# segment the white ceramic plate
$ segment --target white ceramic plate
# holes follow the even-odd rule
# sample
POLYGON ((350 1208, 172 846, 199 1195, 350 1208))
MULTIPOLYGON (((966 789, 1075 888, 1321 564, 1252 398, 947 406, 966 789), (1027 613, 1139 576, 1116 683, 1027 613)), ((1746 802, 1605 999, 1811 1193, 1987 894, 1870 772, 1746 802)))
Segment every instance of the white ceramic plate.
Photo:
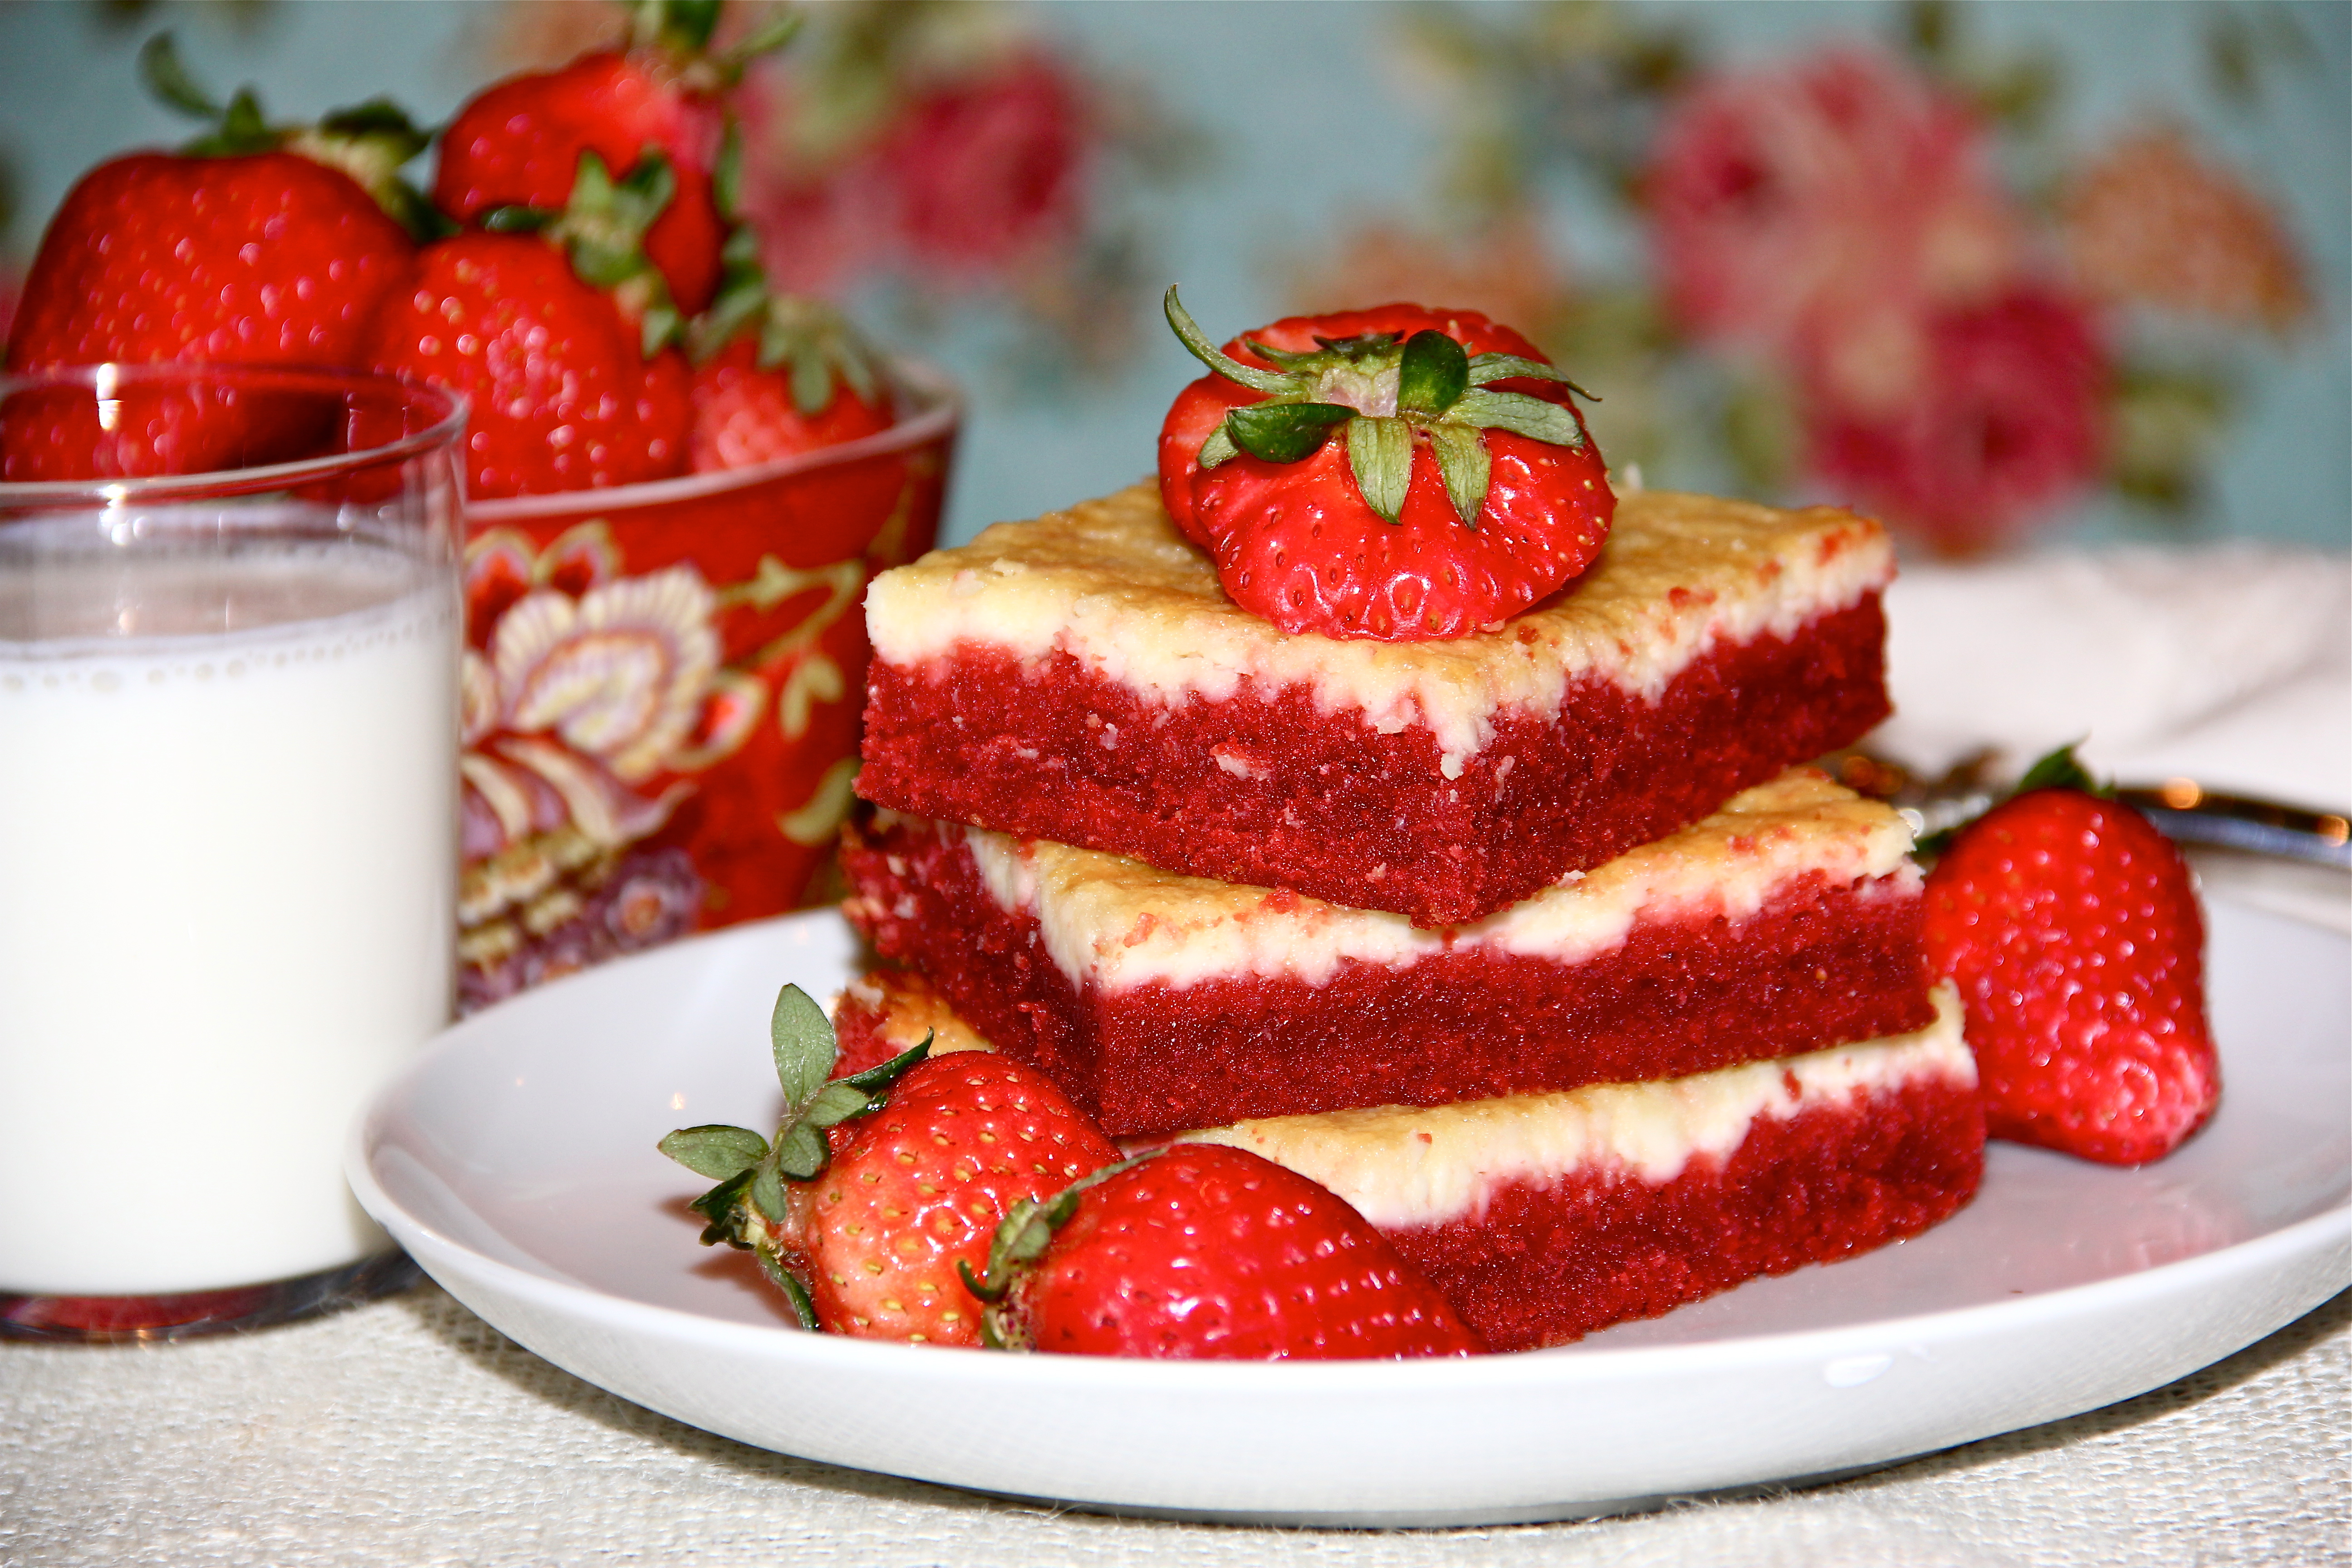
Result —
POLYGON ((384 1092, 355 1133, 348 1173, 363 1204, 450 1293, 512 1338, 588 1381, 675 1418, 761 1447, 955 1486, 1127 1511, 1307 1523, 1446 1524, 1561 1518, 1637 1507, 1662 1498, 1864 1468, 2078 1413, 2157 1387, 2254 1342, 2342 1289, 2352 1272, 2352 955, 2343 936, 2222 904, 2212 910, 2211 990, 2228 1088, 2215 1122, 2173 1159, 2141 1171, 2100 1168, 2010 1145, 1992 1147, 1981 1195, 1962 1215, 1922 1238, 1834 1267, 1808 1268, 1558 1350, 1444 1363, 1282 1364, 1149 1363, 900 1347, 800 1333, 740 1254, 701 1247, 684 1203, 705 1184, 655 1152, 662 1132, 694 1122, 772 1123, 777 1109, 764 1022, 782 982, 829 996, 856 963, 854 939, 829 911, 771 921, 677 945, 525 994, 457 1026, 384 1092))

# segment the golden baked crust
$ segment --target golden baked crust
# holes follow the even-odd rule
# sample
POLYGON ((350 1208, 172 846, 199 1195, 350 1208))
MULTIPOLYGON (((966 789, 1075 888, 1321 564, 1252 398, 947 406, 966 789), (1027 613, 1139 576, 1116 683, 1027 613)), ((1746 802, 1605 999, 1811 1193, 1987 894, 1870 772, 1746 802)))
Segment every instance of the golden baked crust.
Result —
POLYGON ((1568 587, 1493 631, 1450 640, 1388 643, 1287 635, 1227 599, 1207 558, 1175 531, 1149 483, 1026 521, 998 524, 961 549, 936 552, 877 578, 867 596, 868 626, 878 659, 916 667, 964 643, 987 644, 1028 658, 1059 648, 1103 676, 1170 704, 1193 694, 1222 701, 1247 675, 1264 689, 1307 685, 1325 711, 1355 708, 1377 729, 1426 724, 1453 758, 1476 752, 1499 710, 1553 713, 1570 681, 1594 674, 1654 700, 1675 674, 1719 641, 1791 636, 1816 616, 1850 605, 1893 578, 1893 549, 1878 523, 1835 508, 1784 510, 1698 495, 1643 490, 1622 498, 1612 536, 1594 566, 1568 587))
POLYGON ((1742 793, 1698 823, 1641 846, 1474 924, 1441 931, 1419 929, 1401 914, 1336 905, 1299 894, 1177 875, 1126 857, 1041 841, 1020 842, 978 829, 959 829, 1000 903, 1035 915, 1053 959, 1073 980, 1114 991, 1142 984, 1186 984, 1212 975, 1286 973, 1315 984, 1347 959, 1400 964, 1436 952, 1483 946, 1571 963, 1619 946, 1637 920, 1679 920, 1719 914, 1736 922, 1758 911, 1796 879, 1817 875, 1836 888, 1889 878, 1888 891, 1916 892, 1909 829, 1892 808, 1852 793, 1812 768, 1799 768, 1742 793))

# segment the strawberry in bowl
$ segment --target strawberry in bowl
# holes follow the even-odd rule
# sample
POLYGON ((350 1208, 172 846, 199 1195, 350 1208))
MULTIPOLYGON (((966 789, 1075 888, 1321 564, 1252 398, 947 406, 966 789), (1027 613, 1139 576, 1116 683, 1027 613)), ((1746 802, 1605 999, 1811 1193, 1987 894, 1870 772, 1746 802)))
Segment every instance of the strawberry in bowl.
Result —
POLYGON ((867 649, 858 602, 874 574, 921 554, 935 535, 958 412, 953 392, 935 374, 887 363, 831 306, 772 291, 751 231, 732 212, 728 92, 749 56, 783 41, 789 21, 714 52, 712 5, 649 4, 631 8, 626 36, 560 68, 497 82, 460 109, 444 140, 434 195, 457 233, 425 247, 411 283, 376 314, 369 344, 377 363, 471 395, 460 957, 463 1003, 478 1007, 534 983, 692 931, 780 913, 820 895, 849 794, 867 649))
MULTIPOLYGON (((625 47, 589 51, 556 70, 520 74, 495 84, 463 106, 446 129, 434 187, 435 204, 459 223, 473 224, 508 208, 561 209, 572 193, 583 155, 595 158, 610 176, 624 176, 649 157, 665 164, 672 193, 643 237, 645 253, 660 278, 668 303, 688 316, 708 307, 719 287, 727 223, 713 186, 729 120, 720 89, 740 68, 740 55, 715 60, 707 50, 719 10, 716 5, 653 5, 635 6, 625 47)), ((781 37, 756 41, 754 49, 782 41, 781 37)))
MULTIPOLYGON (((268 122, 249 89, 223 107, 193 83, 160 37, 142 57, 152 89, 209 127, 181 152, 134 153, 95 169, 65 202, 34 263, 8 348, 9 369, 183 359, 362 366, 443 387, 468 400, 460 991, 466 1006, 691 931, 776 914, 821 895, 853 773, 867 647, 858 604, 872 575, 922 553, 935 535, 959 407, 938 374, 886 361, 830 305, 773 294, 732 204, 729 93, 749 56, 782 41, 789 19, 714 47, 714 5, 651 0, 614 12, 623 36, 557 70, 510 77, 465 104, 442 139, 434 205, 397 177, 427 140, 380 100, 304 127, 268 122)), ((183 381, 169 396, 127 382, 105 442, 77 427, 100 404, 18 390, 0 410, 0 475, 20 480, 82 478, 94 452, 108 476, 267 463, 322 438, 258 391, 183 381)))
POLYGON ((1164 302, 1171 328, 1211 372, 1180 392, 1161 426, 1158 468, 1162 501, 1178 528, 1212 553, 1229 595, 1286 632, 1387 640, 1461 637, 1493 626, 1556 590, 1589 566, 1605 540, 1615 505, 1601 458, 1568 396, 1578 389, 1522 335, 1475 312, 1401 305, 1280 321, 1215 348, 1198 328, 1171 287, 1164 302))
MULTIPOLYGON (((147 88, 167 104, 206 122, 205 132, 175 152, 138 151, 100 163, 75 184, 50 221, 28 272, 5 346, 7 371, 182 360, 328 368, 355 363, 369 317, 414 265, 418 201, 396 173, 426 142, 400 111, 381 100, 329 114, 313 126, 269 122, 249 89, 223 107, 192 81, 163 33, 141 52, 147 88)), ((151 383, 126 393, 102 435, 89 400, 19 392, 0 418, 0 477, 20 482, 191 472, 272 463, 308 448, 322 435, 289 403, 260 391, 179 381, 168 392, 151 383)))

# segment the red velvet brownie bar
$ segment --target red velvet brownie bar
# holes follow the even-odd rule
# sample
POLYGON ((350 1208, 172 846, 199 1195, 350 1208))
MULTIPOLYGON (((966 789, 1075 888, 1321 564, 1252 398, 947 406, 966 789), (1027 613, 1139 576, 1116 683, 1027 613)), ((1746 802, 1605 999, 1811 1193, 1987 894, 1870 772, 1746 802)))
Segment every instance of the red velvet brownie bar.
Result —
POLYGON ((1417 1265, 1497 1352, 1566 1342, 1615 1323, 1656 1315, 1757 1277, 1835 1260, 1915 1235, 1949 1216, 1971 1197, 1981 1175, 1984 1125, 1972 1058, 1960 1036, 1958 1003, 1944 985, 1934 1023, 1917 1034, 1659 1082, 1620 1083, 1421 1110, 1389 1108, 1259 1121, 1184 1136, 1243 1146, 1310 1177, 1353 1205, 1417 1265))
POLYGON ((1675 1076, 1919 1027, 1930 1015, 1919 942, 1920 886, 1905 826, 1894 813, 1801 768, 1737 797, 1717 813, 1475 924, 1431 932, 1393 913, 1343 908, 1290 893, 1172 876, 1120 857, 890 816, 849 836, 843 858, 855 892, 845 910, 885 955, 914 964, 998 1047, 1045 1070, 1117 1136, 1157 1132, 1260 1117, 1384 1104, 1420 1104, 1675 1076))
POLYGON ((1227 600, 1207 559, 1177 534, 1148 484, 1060 513, 991 529, 973 543, 882 574, 866 598, 873 647, 859 793, 886 806, 1013 835, 1116 851, 1188 875, 1296 890, 1355 907, 1401 911, 1427 927, 1479 918, 1698 818, 1740 790, 1857 738, 1885 715, 1880 596, 1895 565, 1879 525, 1832 508, 1790 510, 1655 491, 1625 496, 1599 563, 1559 595, 1490 632, 1447 641, 1386 643, 1286 635, 1227 600))
MULTIPOLYGON (((1948 986, 1937 988, 1934 1021, 1918 1032, 1664 1081, 1594 1085, 1561 1093, 1507 1097, 1425 1109, 1390 1107, 1254 1121, 1179 1135, 1244 1147, 1310 1177, 1352 1204, 1431 1279, 1497 1351, 1565 1342, 1616 1323, 1660 1314, 1753 1278, 1853 1256, 1921 1232, 1954 1214, 1974 1193, 1981 1173, 1984 1125, 1972 1058, 1959 1034, 1959 1012, 1948 986)), ((885 973, 855 985, 836 1014, 845 1041, 856 1028, 909 1043, 935 1026, 960 1048, 990 1048, 917 986, 885 973)))

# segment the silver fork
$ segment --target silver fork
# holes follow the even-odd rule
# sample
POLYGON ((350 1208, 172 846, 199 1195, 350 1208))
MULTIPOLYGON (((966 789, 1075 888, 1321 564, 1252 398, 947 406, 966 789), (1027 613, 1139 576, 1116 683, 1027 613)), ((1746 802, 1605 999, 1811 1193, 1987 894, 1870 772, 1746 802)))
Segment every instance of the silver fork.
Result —
MULTIPOLYGON (((2180 842, 2227 848, 2352 870, 2352 823, 2345 816, 2209 789, 2188 778, 2172 778, 2158 784, 2117 786, 2116 796, 2145 813, 2162 833, 2180 842)), ((1858 748, 1830 753, 1820 764, 1850 788, 1894 805, 1921 837, 1964 823, 1981 814, 2000 797, 2006 784, 1994 773, 2000 753, 1988 747, 1965 756, 1940 775, 1923 778, 1899 763, 1858 748)))

